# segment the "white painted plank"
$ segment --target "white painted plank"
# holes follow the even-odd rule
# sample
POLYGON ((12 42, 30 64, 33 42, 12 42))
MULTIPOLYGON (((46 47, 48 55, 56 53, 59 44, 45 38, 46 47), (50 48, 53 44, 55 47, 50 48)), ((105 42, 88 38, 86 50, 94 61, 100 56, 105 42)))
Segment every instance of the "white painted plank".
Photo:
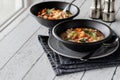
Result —
POLYGON ((16 29, 15 29, 1 41, 0 42, 0 67, 1 69, 3 65, 17 52, 20 48, 29 38, 40 26, 40 24, 30 16, 28 16, 25 20, 24 19, 22 23, 21 21, 21 25, 20 23, 16 29))
MULTIPOLYGON (((7 33, 8 35, 12 30, 16 28, 20 22, 24 20, 25 17, 29 14, 29 10, 30 8, 33 4, 32 3, 34 2, 34 4, 41 2, 45 1, 43 0, 31 0, 27 2, 31 2, 27 4, 30 4, 28 5, 32 4, 32 5, 26 9, 25 8, 25 12, 23 9, 23 13, 19 16, 12 21, 14 22, 12 22, 9 24, 7 24, 10 22, 6 22, 8 23, 4 25, 3 27, 7 27, 1 32, 0 33, 0 40, 4 38, 6 35, 7 37, 7 33)), ((14 17, 13 16, 13 18, 14 18, 14 17)))
POLYGON ((82 6, 80 8, 80 14, 76 17, 79 19, 85 19, 85 16, 89 13, 87 12, 91 9, 90 8, 92 1, 90 0, 86 0, 82 6))
MULTIPOLYGON (((84 0, 77 0, 72 3, 74 4, 80 8, 83 3, 86 1, 84 0)), ((65 2, 71 2, 73 0, 65 0, 65 2)))
POLYGON ((111 80, 120 80, 120 66, 116 68, 116 70, 113 75, 113 79, 111 80))
POLYGON ((0 33, 0 40, 6 36, 8 33, 9 35, 9 32, 13 30, 13 29, 17 27, 17 23, 18 25, 28 14, 27 10, 20 15, 20 16, 7 26, 7 25, 6 25, 2 26, 5 27, 6 26, 6 28, 1 32, 0 33))
POLYGON ((68 75, 59 76, 55 77, 55 79, 53 80, 80 80, 82 76, 84 73, 85 72, 76 72, 78 73, 66 74, 68 75))
MULTIPOLYGON (((115 31, 120 37, 120 8, 116 16, 116 20, 111 26, 112 30, 115 31)), ((120 2, 119 1, 119 3, 120 3, 120 2)))
POLYGON ((82 80, 111 80, 113 74, 115 69, 115 67, 111 67, 113 68, 106 68, 93 70, 87 71, 83 77, 82 80))
MULTIPOLYGON (((119 37, 120 35, 120 9, 116 17, 116 22, 113 22, 115 23, 111 25, 111 27, 118 35, 119 37)), ((115 74, 113 76, 113 80, 119 80, 120 78, 120 66, 118 66, 116 71, 114 72, 115 74)))
MULTIPOLYGON (((25 44, 21 49, 22 50, 19 50, 13 58, 6 64, 2 70, 0 70, 0 80, 22 80, 22 79, 37 62, 41 57, 44 51, 38 40, 38 34, 41 34, 43 30, 40 28, 38 32, 36 32, 36 34, 26 43, 25 44)), ((37 70, 39 70, 38 68, 37 70)), ((47 67, 47 64, 46 65, 47 67)))
POLYGON ((27 76, 22 79, 25 80, 53 80, 53 79, 55 76, 55 74, 51 66, 50 62, 49 62, 47 57, 45 53, 44 54, 37 63, 28 74, 27 76))

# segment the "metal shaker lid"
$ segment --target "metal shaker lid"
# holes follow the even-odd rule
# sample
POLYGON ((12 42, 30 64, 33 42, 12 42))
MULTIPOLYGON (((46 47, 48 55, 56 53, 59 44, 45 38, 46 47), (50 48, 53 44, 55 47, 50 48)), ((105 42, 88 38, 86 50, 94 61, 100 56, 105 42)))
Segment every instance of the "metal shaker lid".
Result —
POLYGON ((104 13, 103 11, 102 16, 102 20, 108 22, 114 22, 115 20, 115 13, 114 12, 108 13, 104 13))

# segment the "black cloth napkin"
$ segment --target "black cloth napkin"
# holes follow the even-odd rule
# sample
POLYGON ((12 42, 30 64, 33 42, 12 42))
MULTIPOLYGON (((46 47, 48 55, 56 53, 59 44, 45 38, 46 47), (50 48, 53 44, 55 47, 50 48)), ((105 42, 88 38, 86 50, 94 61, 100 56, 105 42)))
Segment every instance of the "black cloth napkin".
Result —
POLYGON ((116 66, 120 64, 120 47, 112 54, 106 57, 97 59, 92 59, 85 62, 82 61, 78 59, 74 59, 66 57, 59 55, 51 50, 48 45, 48 36, 45 36, 39 35, 38 38, 40 42, 43 47, 43 49, 44 49, 51 64, 57 76, 64 74, 66 74, 70 73, 83 71, 102 68, 109 67, 111 67, 116 66))

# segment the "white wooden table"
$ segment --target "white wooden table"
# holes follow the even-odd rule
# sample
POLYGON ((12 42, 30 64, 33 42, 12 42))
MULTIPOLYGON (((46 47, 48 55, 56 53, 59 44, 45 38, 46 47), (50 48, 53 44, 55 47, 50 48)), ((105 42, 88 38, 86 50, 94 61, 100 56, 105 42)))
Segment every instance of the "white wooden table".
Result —
MULTIPOLYGON (((29 8, 26 13, 28 15, 26 16, 25 16, 15 28, 7 34, 3 34, 4 37, 0 40, 0 80, 120 80, 120 67, 118 66, 107 68, 98 69, 86 71, 75 73, 70 74, 61 76, 55 76, 55 74, 51 66, 50 62, 49 62, 45 53, 37 38, 39 34, 47 35, 48 28, 46 28, 40 24, 30 15, 29 14, 29 8)), ((89 9, 91 5, 92 0, 75 0, 77 1, 73 3, 76 5, 81 9, 80 14, 75 18, 86 19, 90 19, 89 16, 89 9)), ((112 23, 104 23, 108 25, 120 36, 120 0, 116 0, 115 4, 116 16, 116 21, 112 23)), ((71 0, 59 0, 68 2, 71 0)), ((48 1, 46 0, 40 0, 40 2, 44 1, 48 1)), ((104 21, 99 20, 102 22, 104 21)))

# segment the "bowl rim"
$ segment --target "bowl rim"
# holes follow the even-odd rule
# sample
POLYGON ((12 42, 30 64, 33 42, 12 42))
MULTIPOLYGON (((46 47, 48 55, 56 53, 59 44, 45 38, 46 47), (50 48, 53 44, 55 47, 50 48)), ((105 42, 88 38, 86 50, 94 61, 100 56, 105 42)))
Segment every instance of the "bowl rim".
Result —
POLYGON ((34 6, 45 3, 49 3, 50 2, 50 3, 54 2, 57 3, 55 2, 62 3, 69 4, 69 2, 59 1, 45 1, 43 2, 36 3, 32 5, 31 6, 29 9, 30 14, 38 18, 49 21, 58 21, 70 19, 76 17, 80 12, 80 10, 78 6, 74 4, 70 4, 73 5, 77 10, 76 14, 75 14, 70 17, 62 19, 54 20, 50 20, 38 17, 36 16, 38 15, 33 14, 31 10, 34 6))
POLYGON ((109 26, 104 23, 98 21, 87 19, 72 19, 74 20, 69 20, 63 21, 55 25, 52 29, 52 35, 58 40, 64 43, 71 44, 84 45, 90 45, 102 43, 106 41, 111 38, 112 34, 112 30, 109 26), (96 22, 104 25, 109 29, 110 33, 108 36, 103 39, 99 41, 87 43, 80 43, 69 41, 63 39, 57 35, 56 35, 55 31, 54 33, 56 27, 61 24, 66 22, 73 21, 77 21, 75 20, 80 20, 89 21, 96 22))

